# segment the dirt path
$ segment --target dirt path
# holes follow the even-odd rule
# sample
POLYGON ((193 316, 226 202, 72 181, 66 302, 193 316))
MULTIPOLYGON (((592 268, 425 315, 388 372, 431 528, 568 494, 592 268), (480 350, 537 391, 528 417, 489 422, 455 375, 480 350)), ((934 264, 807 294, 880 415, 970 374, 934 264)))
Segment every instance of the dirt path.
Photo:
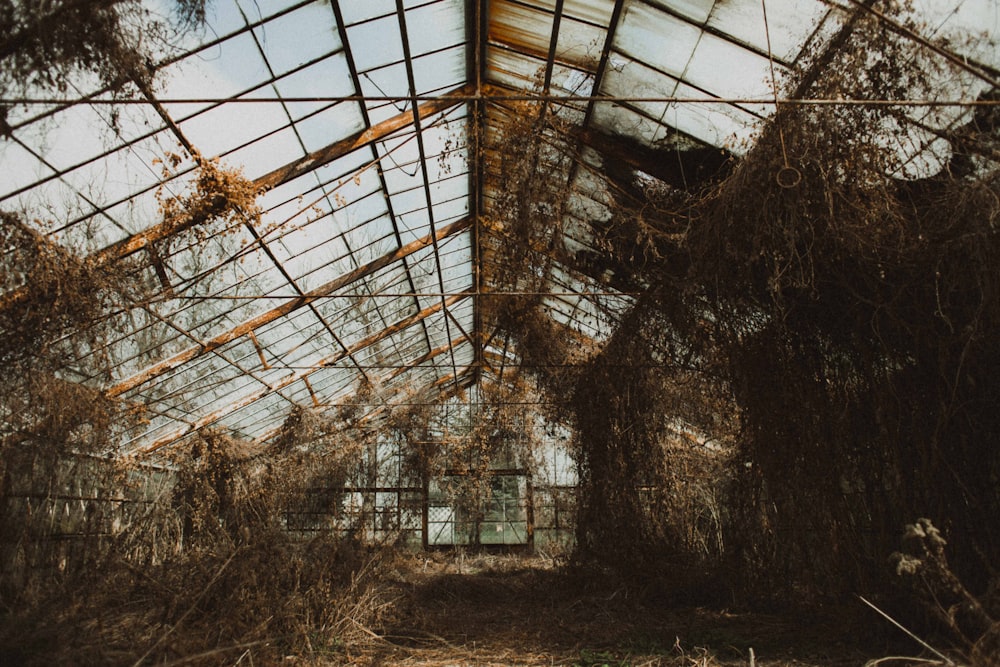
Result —
POLYGON ((821 623, 815 619, 731 612, 724 609, 686 606, 649 591, 633 592, 604 580, 571 576, 544 562, 484 557, 459 564, 440 558, 426 558, 399 574, 397 616, 378 632, 384 639, 358 654, 345 656, 351 664, 431 666, 458 665, 576 665, 582 667, 616 667, 656 665, 700 667, 754 665, 769 667, 859 665, 876 656, 857 647, 856 632, 831 618, 821 623))

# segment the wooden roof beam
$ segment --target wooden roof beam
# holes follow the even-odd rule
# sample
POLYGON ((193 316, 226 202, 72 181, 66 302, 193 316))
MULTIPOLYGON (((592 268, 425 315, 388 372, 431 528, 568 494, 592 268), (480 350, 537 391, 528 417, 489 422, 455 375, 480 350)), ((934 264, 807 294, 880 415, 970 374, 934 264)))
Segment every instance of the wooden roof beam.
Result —
MULTIPOLYGON (((261 191, 275 187, 323 166, 354 151, 386 138, 393 133, 413 123, 415 112, 407 111, 379 123, 363 131, 331 144, 255 179, 252 184, 261 191)), ((96 262, 103 263, 124 257, 153 243, 192 226, 199 224, 202 220, 191 218, 180 221, 165 222, 121 241, 96 254, 96 262)), ((465 86, 445 94, 445 99, 428 101, 417 107, 416 115, 423 118, 434 114, 461 103, 449 97, 468 95, 472 90, 470 86, 465 86)))
POLYGON ((399 260, 471 226, 471 218, 465 218, 443 228, 436 233, 425 236, 380 257, 302 295, 288 300, 281 305, 246 321, 198 345, 193 346, 155 364, 134 375, 107 388, 105 392, 108 397, 118 396, 181 365, 222 346, 284 316, 318 299, 365 278, 399 260))
POLYGON ((233 403, 202 416, 193 423, 184 428, 178 429, 158 438, 141 450, 141 454, 149 454, 175 442, 189 434, 213 424, 226 416, 300 380, 304 380, 313 373, 323 368, 331 366, 351 355, 355 354, 372 345, 419 322, 451 305, 471 296, 473 292, 466 292, 453 295, 440 302, 436 302, 421 311, 367 337, 357 342, 345 351, 339 352, 324 359, 309 369, 289 374, 271 386, 265 386, 233 403))
MULTIPOLYGON (((462 103, 459 98, 474 94, 474 86, 466 85, 443 95, 444 99, 425 102, 417 106, 416 110, 404 112, 307 155, 254 180, 253 184, 259 192, 275 187, 323 166, 351 152, 386 138, 394 132, 413 124, 415 117, 424 118, 462 103)), ((181 216, 163 222, 119 241, 89 256, 86 260, 93 265, 101 266, 123 258, 175 234, 205 222, 205 218, 198 216, 181 216)), ((22 301, 29 295, 30 287, 25 286, 0 297, 0 309, 5 309, 22 301)))

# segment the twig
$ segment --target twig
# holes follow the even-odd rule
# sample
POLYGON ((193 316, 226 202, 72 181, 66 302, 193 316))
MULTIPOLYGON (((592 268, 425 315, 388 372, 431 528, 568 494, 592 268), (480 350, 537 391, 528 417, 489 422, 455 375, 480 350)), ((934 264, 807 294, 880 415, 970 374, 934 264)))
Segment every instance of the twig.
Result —
POLYGON ((943 660, 948 665, 956 665, 953 661, 942 653, 935 649, 926 642, 913 633, 871 602, 860 595, 856 595, 860 600, 878 613, 895 626, 901 630, 925 648, 943 660))
POLYGON ((236 549, 229 557, 218 570, 185 613, 179 618, 177 622, 164 633, 133 665, 133 667, 139 667, 150 654, 154 650, 174 632, 193 611, 201 600, 213 586, 240 550, 236 549))
POLYGON ((865 663, 865 667, 876 667, 884 662, 893 661, 906 661, 909 663, 915 662, 919 663, 939 665, 944 664, 940 660, 907 656, 887 656, 880 658, 871 660, 865 663))
POLYGON ((209 657, 240 649, 246 649, 234 665, 238 665, 242 661, 244 657, 249 657, 251 665, 253 663, 252 654, 249 650, 256 646, 265 645, 271 640, 265 639, 251 642, 238 644, 222 647, 199 653, 186 656, 174 661, 162 665, 162 667, 175 667, 193 662, 209 657))

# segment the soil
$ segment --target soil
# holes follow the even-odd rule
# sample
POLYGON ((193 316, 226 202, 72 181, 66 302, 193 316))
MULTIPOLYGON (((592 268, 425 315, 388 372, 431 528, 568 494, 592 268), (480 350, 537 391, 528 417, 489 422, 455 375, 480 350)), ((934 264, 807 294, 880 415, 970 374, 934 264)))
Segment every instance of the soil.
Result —
MULTIPOLYGON (((560 665, 587 667, 677 666, 708 667, 720 666, 805 667, 860 665, 907 649, 884 645, 841 612, 761 614, 728 609, 723 605, 685 604, 684 597, 699 597, 682 586, 669 591, 661 585, 634 586, 590 574, 573 573, 547 559, 496 556, 454 557, 435 554, 420 556, 396 568, 395 589, 397 612, 391 622, 373 632, 373 643, 310 664, 441 666, 560 665)), ((908 663, 893 659, 893 665, 908 663)))

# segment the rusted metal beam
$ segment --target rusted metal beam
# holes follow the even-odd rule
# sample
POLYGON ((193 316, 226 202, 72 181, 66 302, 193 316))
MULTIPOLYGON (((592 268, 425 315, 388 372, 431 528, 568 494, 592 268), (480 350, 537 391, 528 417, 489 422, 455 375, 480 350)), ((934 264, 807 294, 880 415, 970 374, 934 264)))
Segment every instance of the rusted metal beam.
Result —
POLYGON ((427 235, 376 259, 325 284, 290 300, 206 341, 200 345, 193 346, 130 377, 107 388, 105 392, 108 397, 118 396, 201 355, 212 351, 308 304, 366 277, 391 264, 442 239, 468 228, 471 224, 471 219, 465 218, 439 230, 437 234, 427 235))
POLYGON ((482 259, 483 255, 482 214, 485 198, 484 182, 486 170, 482 154, 482 139, 486 131, 486 105, 480 97, 486 72, 486 55, 489 25, 488 21, 487 0, 475 0, 470 3, 467 18, 468 39, 474 50, 469 65, 468 75, 470 81, 474 81, 477 98, 472 104, 467 134, 469 141, 467 148, 470 163, 469 177, 470 206, 474 223, 471 234, 473 251, 472 260, 473 283, 477 296, 473 306, 473 325, 474 363, 476 378, 483 363, 483 350, 485 342, 482 310, 480 306, 482 290, 482 259))
MULTIPOLYGON (((356 354, 366 348, 425 319, 430 316, 472 295, 472 291, 453 296, 442 302, 436 302, 423 310, 365 338, 357 342, 345 351, 341 351, 322 360, 313 367, 299 372, 289 374, 270 386, 265 386, 229 405, 202 416, 185 428, 179 429, 157 439, 142 449, 141 454, 149 454, 173 443, 191 433, 211 425, 235 411, 252 404, 270 394, 285 388, 297 381, 307 379, 309 375, 323 368, 332 366, 350 355, 356 354)), ((450 345, 444 346, 445 350, 450 349, 450 345)))
MULTIPOLYGON (((623 8, 624 0, 616 0, 610 20, 598 66, 594 76, 594 82, 591 93, 594 98, 600 95, 606 73, 611 51, 620 21, 623 8)), ((589 127, 596 104, 596 99, 592 99, 588 104, 582 126, 585 128, 589 127)))
MULTIPOLYGON (((330 5, 334 14, 350 77, 355 94, 363 96, 363 89, 358 71, 350 38, 347 31, 340 0, 331 0, 330 5)), ((392 226, 397 244, 402 244, 399 222, 391 197, 385 196, 384 201, 392 226)), ((381 192, 386 193, 390 192, 382 165, 382 160, 378 159, 378 151, 372 149, 374 169, 378 179, 381 192)), ((366 103, 360 103, 358 106, 366 128, 371 126, 371 120, 366 103)), ((411 292, 417 291, 411 271, 407 269, 406 276, 411 292)), ((429 334, 425 326, 422 333, 428 347, 431 345, 429 334)), ((419 301, 414 294, 414 302, 419 309, 419 301)))
MULTIPOLYGON (((563 14, 563 8, 564 0, 556 0, 555 7, 553 11, 553 23, 545 69, 543 91, 546 95, 550 92, 551 80, 554 68, 560 27, 563 14)), ((545 113, 546 105, 541 113, 545 113)))
MULTIPOLYGON (((423 190, 428 222, 432 235, 436 228, 435 209, 431 189, 431 181, 429 171, 427 166, 428 156, 425 148, 422 127, 423 116, 416 105, 412 109, 412 123, 414 127, 423 185, 423 190)), ((396 14, 400 32, 408 89, 413 95, 417 94, 417 89, 410 45, 410 39, 406 19, 406 11, 403 0, 396 0, 396 14)), ((445 292, 440 249, 436 240, 433 244, 433 252, 438 284, 441 292, 445 292)), ((451 330, 448 318, 444 321, 447 338, 451 339, 451 330)), ((474 85, 466 83, 466 88, 474 90, 474 85)), ((451 357, 452 367, 456 367, 453 353, 451 357)))

